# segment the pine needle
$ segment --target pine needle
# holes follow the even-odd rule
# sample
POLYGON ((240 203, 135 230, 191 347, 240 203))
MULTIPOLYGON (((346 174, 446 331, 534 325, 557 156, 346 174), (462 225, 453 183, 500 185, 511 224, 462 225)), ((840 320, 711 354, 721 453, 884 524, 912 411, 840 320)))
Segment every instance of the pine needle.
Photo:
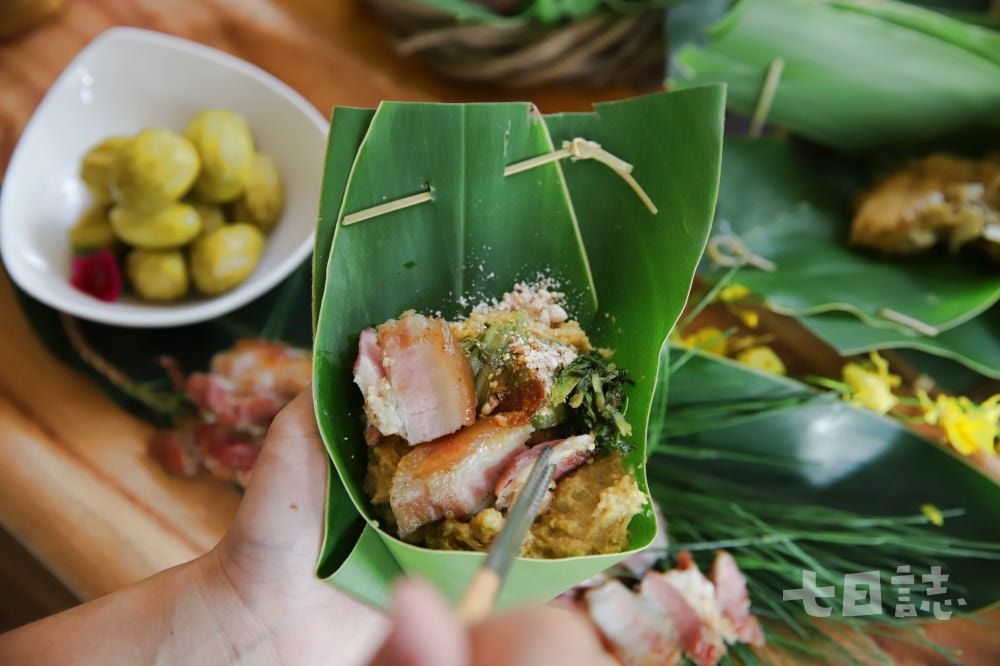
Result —
MULTIPOLYGON (((963 539, 935 530, 923 514, 900 516, 865 516, 825 506, 800 504, 753 485, 751 481, 734 481, 684 467, 682 460, 691 458, 694 447, 663 445, 652 455, 648 466, 651 491, 664 510, 671 534, 671 553, 686 549, 701 559, 720 549, 729 550, 746 576, 755 613, 774 621, 766 626, 768 643, 788 654, 840 663, 857 663, 862 657, 888 659, 869 636, 885 634, 897 640, 934 650, 951 659, 955 652, 932 643, 919 633, 917 624, 884 613, 876 616, 844 617, 841 606, 845 574, 873 570, 882 572, 882 607, 890 610, 899 602, 897 591, 888 584, 898 562, 909 562, 916 576, 943 558, 1000 559, 1000 544, 963 539), (782 590, 801 587, 803 570, 815 571, 818 584, 835 587, 836 595, 821 602, 833 609, 822 628, 801 607, 782 601, 782 590), (832 627, 836 640, 827 634, 832 627)), ((735 461, 750 465, 784 465, 787 461, 754 455, 735 461)), ((910 603, 935 600, 926 595, 927 584, 916 583, 910 587, 910 603)), ((702 459, 726 458, 732 455, 727 450, 704 453, 702 459)), ((961 507, 942 510, 943 517, 954 518, 966 513, 961 507)), ((952 584, 948 591, 961 593, 959 586, 952 584)))

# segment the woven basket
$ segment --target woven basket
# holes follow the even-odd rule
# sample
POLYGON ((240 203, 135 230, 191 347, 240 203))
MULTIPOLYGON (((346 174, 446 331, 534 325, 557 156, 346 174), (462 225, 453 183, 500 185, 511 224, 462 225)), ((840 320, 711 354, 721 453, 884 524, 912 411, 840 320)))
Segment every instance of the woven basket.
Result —
POLYGON ((633 15, 603 14, 569 23, 551 26, 527 22, 496 24, 461 23, 447 13, 415 0, 366 0, 392 33, 397 50, 402 54, 421 56, 434 70, 457 80, 511 87, 558 83, 587 87, 617 83, 641 87, 658 84, 662 80, 665 51, 662 10, 633 15))

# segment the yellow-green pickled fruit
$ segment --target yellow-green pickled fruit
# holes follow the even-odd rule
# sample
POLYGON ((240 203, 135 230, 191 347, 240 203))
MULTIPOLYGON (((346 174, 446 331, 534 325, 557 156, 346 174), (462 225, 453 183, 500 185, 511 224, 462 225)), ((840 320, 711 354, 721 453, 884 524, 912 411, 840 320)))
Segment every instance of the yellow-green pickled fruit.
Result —
POLYGON ((194 207, 188 204, 174 203, 156 210, 148 211, 119 205, 111 209, 110 220, 112 228, 116 236, 127 244, 144 249, 169 249, 183 246, 192 241, 200 233, 202 226, 201 219, 194 207))
POLYGON ((221 208, 215 205, 199 203, 192 203, 201 220, 202 226, 201 235, 204 236, 226 225, 227 221, 221 208))
POLYGON ((179 298, 187 293, 189 280, 185 258, 181 250, 148 250, 136 249, 129 253, 126 260, 126 271, 133 289, 143 299, 158 301, 167 301, 179 298))
POLYGON ((108 218, 107 208, 103 206, 96 206, 83 213, 77 222, 69 231, 69 239, 73 251, 77 253, 87 253, 99 250, 112 248, 116 241, 115 236, 108 218))
POLYGON ((140 132, 121 147, 114 162, 111 184, 111 192, 115 200, 134 208, 154 209, 164 206, 181 198, 191 187, 199 173, 200 161, 198 154, 191 142, 178 134, 162 128, 149 128, 140 132))
POLYGON ((234 214, 237 221, 252 223, 266 233, 272 231, 279 220, 284 201, 283 187, 276 163, 268 154, 256 153, 244 193, 234 204, 234 214))
POLYGON ((259 260, 263 250, 265 240, 263 234, 254 226, 244 223, 237 223, 228 225, 197 240, 193 245, 191 251, 191 274, 196 288, 205 295, 219 294, 232 288, 243 282, 253 271, 259 260))
POLYGON ((96 203, 108 203, 112 201, 111 184, 112 169, 120 148, 128 142, 127 137, 111 137, 101 142, 90 149, 82 159, 80 174, 81 178, 90 192, 93 199, 96 203))
POLYGON ((249 126, 243 117, 233 112, 221 109, 210 109, 198 113, 186 128, 185 135, 195 147, 202 162, 202 169, 195 184, 195 191, 200 198, 208 202, 223 203, 233 201, 242 193, 250 176, 254 153, 253 141, 249 126))

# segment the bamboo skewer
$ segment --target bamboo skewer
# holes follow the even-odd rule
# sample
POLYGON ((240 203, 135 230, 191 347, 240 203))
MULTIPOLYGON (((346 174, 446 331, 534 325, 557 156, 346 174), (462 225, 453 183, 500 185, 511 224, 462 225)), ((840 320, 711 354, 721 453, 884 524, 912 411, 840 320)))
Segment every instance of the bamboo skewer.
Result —
MULTIPOLYGON (((603 149, 598 143, 578 137, 570 141, 564 141, 561 149, 527 159, 507 166, 503 175, 507 177, 547 164, 571 157, 572 161, 592 159, 607 166, 627 183, 651 214, 656 215, 658 211, 657 207, 632 175, 633 165, 603 149)), ((395 211, 428 202, 433 201, 433 187, 427 190, 350 213, 343 217, 341 223, 344 227, 395 211)))
POLYGON ((539 512, 554 475, 556 464, 550 462, 552 451, 547 445, 542 451, 535 463, 524 487, 508 514, 506 524, 492 545, 483 566, 473 577, 457 609, 457 614, 462 623, 471 624, 480 621, 490 615, 512 562, 520 552, 531 525, 539 512))

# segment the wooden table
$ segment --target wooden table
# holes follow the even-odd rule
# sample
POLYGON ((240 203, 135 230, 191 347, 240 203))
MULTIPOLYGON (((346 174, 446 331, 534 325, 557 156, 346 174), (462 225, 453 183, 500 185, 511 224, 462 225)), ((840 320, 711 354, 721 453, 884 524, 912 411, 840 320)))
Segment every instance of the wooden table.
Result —
MULTIPOLYGON (((238 492, 211 479, 179 480, 166 475, 144 453, 150 426, 122 411, 92 383, 58 363, 40 345, 20 311, 6 275, 0 274, 0 320, 4 337, 0 349, 0 524, 10 535, 0 532, 0 630, 116 589, 206 551, 221 537, 238 503, 238 492)), ((111 25, 137 25, 188 37, 235 54, 266 69, 299 90, 325 115, 334 104, 370 106, 385 98, 457 100, 531 99, 544 111, 585 110, 592 102, 635 94, 624 87, 587 91, 548 89, 512 91, 453 85, 436 78, 416 62, 397 57, 383 32, 355 2, 334 0, 107 0, 71 0, 65 12, 36 31, 0 48, 0 178, 21 131, 44 92, 78 50, 111 25)), ((1000 651, 1000 638, 967 621, 934 626, 935 639, 967 648, 972 663, 989 663, 1000 651)), ((774 320, 775 331, 794 361, 828 373, 839 362, 834 353, 786 321, 774 320)))
MULTIPOLYGON (((151 427, 121 410, 93 384, 59 364, 38 343, 18 307, 8 278, 0 274, 0 316, 4 335, 0 351, 0 523, 9 534, 0 539, 0 605, 10 626, 111 591, 206 551, 221 537, 238 503, 238 492, 209 478, 187 481, 168 477, 144 453, 151 427), (17 541, 62 582, 48 578, 17 541)), ((333 0, 170 0, 71 0, 63 12, 33 32, 0 47, 0 179, 21 131, 45 92, 69 61, 90 40, 111 25, 132 25, 177 34, 223 49, 261 66, 302 92, 325 116, 335 104, 373 106, 383 99, 532 99, 546 110, 585 110, 593 100, 627 96, 628 90, 513 92, 450 86, 412 62, 396 56, 381 29, 356 3, 333 0)))

